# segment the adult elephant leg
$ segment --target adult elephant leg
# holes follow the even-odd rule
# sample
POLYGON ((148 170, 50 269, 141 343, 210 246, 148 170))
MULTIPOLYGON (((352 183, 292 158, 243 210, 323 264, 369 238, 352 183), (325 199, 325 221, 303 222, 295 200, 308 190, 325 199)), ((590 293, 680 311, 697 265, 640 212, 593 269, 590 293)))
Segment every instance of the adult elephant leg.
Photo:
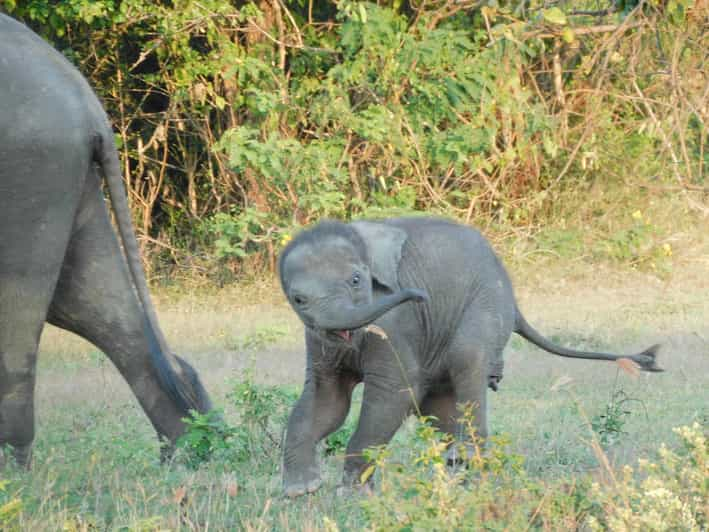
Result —
POLYGON ((148 417, 159 434, 173 441, 184 431, 182 419, 187 413, 180 410, 161 387, 151 361, 148 339, 145 333, 145 317, 134 291, 123 256, 112 228, 100 189, 98 179, 94 174, 88 181, 75 227, 48 315, 49 322, 79 335, 93 343, 109 357, 128 383, 148 417))
POLYGON ((283 480, 285 494, 291 498, 316 491, 322 485, 316 455, 316 445, 323 438, 341 426, 349 411, 352 391, 357 382, 353 377, 332 372, 316 372, 308 365, 304 389, 289 418, 283 460, 283 480))
MULTIPOLYGON (((66 193, 67 202, 60 206, 51 205, 51 200, 31 191, 33 205, 23 203, 20 199, 4 201, 8 196, 0 197, 0 446, 9 444, 18 463, 29 467, 34 434, 34 394, 36 371, 37 348, 68 241, 77 200, 73 206, 66 193)), ((3 183, 14 184, 0 169, 0 196, 3 183)), ((0 467, 4 460, 0 450, 0 467)))
POLYGON ((358 427, 348 443, 344 474, 344 484, 351 485, 361 481, 361 476, 368 464, 363 452, 368 448, 388 444, 405 419, 418 405, 423 393, 413 355, 408 348, 397 346, 395 354, 388 342, 374 336, 369 335, 364 374, 364 392, 358 427))
MULTIPOLYGON (((9 277, 0 272, 0 445, 9 444, 12 448, 15 459, 21 466, 30 467, 31 445, 34 438, 34 393, 36 374, 37 349, 55 278, 45 277, 39 282, 31 278, 9 277)), ((0 448, 0 467, 5 464, 0 448)))

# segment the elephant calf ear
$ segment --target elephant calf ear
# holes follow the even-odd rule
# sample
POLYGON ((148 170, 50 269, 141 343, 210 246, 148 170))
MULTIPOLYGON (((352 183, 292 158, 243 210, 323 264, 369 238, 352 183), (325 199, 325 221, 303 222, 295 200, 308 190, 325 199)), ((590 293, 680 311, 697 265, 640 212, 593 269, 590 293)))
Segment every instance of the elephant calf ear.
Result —
POLYGON ((350 224, 360 235, 366 244, 370 257, 372 278, 392 291, 399 290, 398 275, 398 269, 402 254, 402 249, 407 237, 406 231, 384 223, 360 221, 350 224))

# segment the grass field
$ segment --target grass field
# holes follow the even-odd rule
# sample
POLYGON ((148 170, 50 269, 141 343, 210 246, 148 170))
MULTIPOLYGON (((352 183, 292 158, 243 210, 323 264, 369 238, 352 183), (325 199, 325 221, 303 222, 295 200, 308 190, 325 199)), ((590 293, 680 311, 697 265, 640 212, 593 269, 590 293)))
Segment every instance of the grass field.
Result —
MULTIPOLYGON (((301 383, 304 365, 301 325, 285 305, 276 286, 266 283, 220 290, 169 288, 155 291, 161 320, 172 347, 195 364, 229 424, 247 427, 238 435, 240 451, 219 454, 195 471, 178 460, 165 467, 158 462, 158 444, 147 421, 115 370, 95 348, 67 333, 48 327, 43 336, 37 393, 38 409, 34 468, 29 473, 10 468, 0 476, 0 530, 342 530, 368 528, 405 529, 405 515, 399 528, 379 517, 383 506, 362 504, 367 500, 405 507, 407 503, 383 481, 372 495, 336 492, 343 456, 323 456, 324 486, 317 494, 292 501, 281 498, 278 438, 288 407, 274 398, 266 429, 241 418, 230 392, 246 378, 253 389, 296 391, 301 383)), ((499 393, 491 395, 490 429, 510 441, 506 456, 521 455, 525 461, 517 480, 525 478, 520 504, 504 501, 476 518, 491 530, 578 528, 588 510, 581 499, 593 499, 585 485, 593 481, 608 487, 625 464, 635 465, 639 457, 655 461, 661 443, 677 448, 679 438, 671 429, 697 422, 706 432, 709 395, 709 245, 704 240, 673 260, 672 272, 661 277, 633 270, 538 259, 533 263, 515 262, 511 268, 521 307, 530 321, 547 335, 570 346, 634 352, 661 341, 660 363, 666 373, 631 376, 614 364, 566 360, 545 353, 514 336, 506 352, 506 374, 499 393), (603 454, 593 442, 603 440, 603 454)), ((410 459, 431 443, 417 436, 413 422, 406 423, 392 445, 393 460, 409 472, 426 476, 410 459)), ((437 510, 449 516, 456 504, 475 492, 474 484, 463 487, 447 484, 453 494, 437 510)), ((503 497, 510 495, 512 486, 483 474, 477 478, 503 497)), ((699 475, 707 475, 706 463, 694 465, 699 475)))

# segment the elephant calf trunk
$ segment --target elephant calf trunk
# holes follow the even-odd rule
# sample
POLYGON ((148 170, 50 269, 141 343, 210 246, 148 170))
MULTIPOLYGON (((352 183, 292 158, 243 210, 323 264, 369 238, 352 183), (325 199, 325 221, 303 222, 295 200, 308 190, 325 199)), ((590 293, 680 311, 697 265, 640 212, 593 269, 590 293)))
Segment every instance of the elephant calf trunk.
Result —
POLYGON ((421 302, 429 300, 426 292, 422 290, 413 288, 406 288, 392 294, 379 298, 374 302, 368 305, 350 306, 344 308, 338 309, 330 315, 316 324, 319 328, 327 330, 351 330, 363 327, 373 322, 387 312, 397 306, 408 301, 421 302))

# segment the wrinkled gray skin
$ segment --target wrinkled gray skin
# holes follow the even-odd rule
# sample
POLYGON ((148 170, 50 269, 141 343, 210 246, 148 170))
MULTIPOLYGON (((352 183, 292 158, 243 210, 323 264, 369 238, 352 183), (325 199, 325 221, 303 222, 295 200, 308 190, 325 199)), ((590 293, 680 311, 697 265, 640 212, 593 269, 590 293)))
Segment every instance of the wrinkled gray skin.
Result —
POLYGON ((37 348, 45 321, 81 335, 107 354, 129 384, 158 433, 172 442, 184 431, 182 419, 192 409, 203 412, 210 408, 209 399, 193 369, 186 362, 171 354, 159 329, 143 276, 135 236, 132 229, 113 134, 103 108, 83 77, 66 59, 21 23, 0 14, 0 445, 10 444, 19 464, 29 465, 34 431, 34 394, 37 348), (103 171, 126 255, 125 259, 110 223, 98 171, 103 171))
MULTIPOLYGON (((436 416, 439 430, 461 438, 459 404, 473 404, 477 434, 484 439, 487 435, 487 386, 496 389, 503 372, 502 351, 513 331, 544 349, 561 356, 617 361, 618 355, 577 351, 554 345, 534 330, 519 313, 508 275, 486 240, 476 230, 442 220, 413 218, 351 223, 324 222, 298 235, 281 254, 280 265, 281 283, 286 296, 306 327, 307 365, 304 390, 289 419, 284 456, 284 488, 288 497, 315 491, 321 483, 316 458, 316 443, 342 425, 350 406, 351 392, 357 383, 364 382, 364 394, 359 424, 346 449, 345 483, 357 482, 367 464, 361 452, 368 447, 387 444, 416 403, 424 416, 436 416), (386 333, 383 339, 376 328, 362 328, 372 322, 386 333)), ((656 345, 640 354, 628 356, 645 370, 654 372, 656 345)))

